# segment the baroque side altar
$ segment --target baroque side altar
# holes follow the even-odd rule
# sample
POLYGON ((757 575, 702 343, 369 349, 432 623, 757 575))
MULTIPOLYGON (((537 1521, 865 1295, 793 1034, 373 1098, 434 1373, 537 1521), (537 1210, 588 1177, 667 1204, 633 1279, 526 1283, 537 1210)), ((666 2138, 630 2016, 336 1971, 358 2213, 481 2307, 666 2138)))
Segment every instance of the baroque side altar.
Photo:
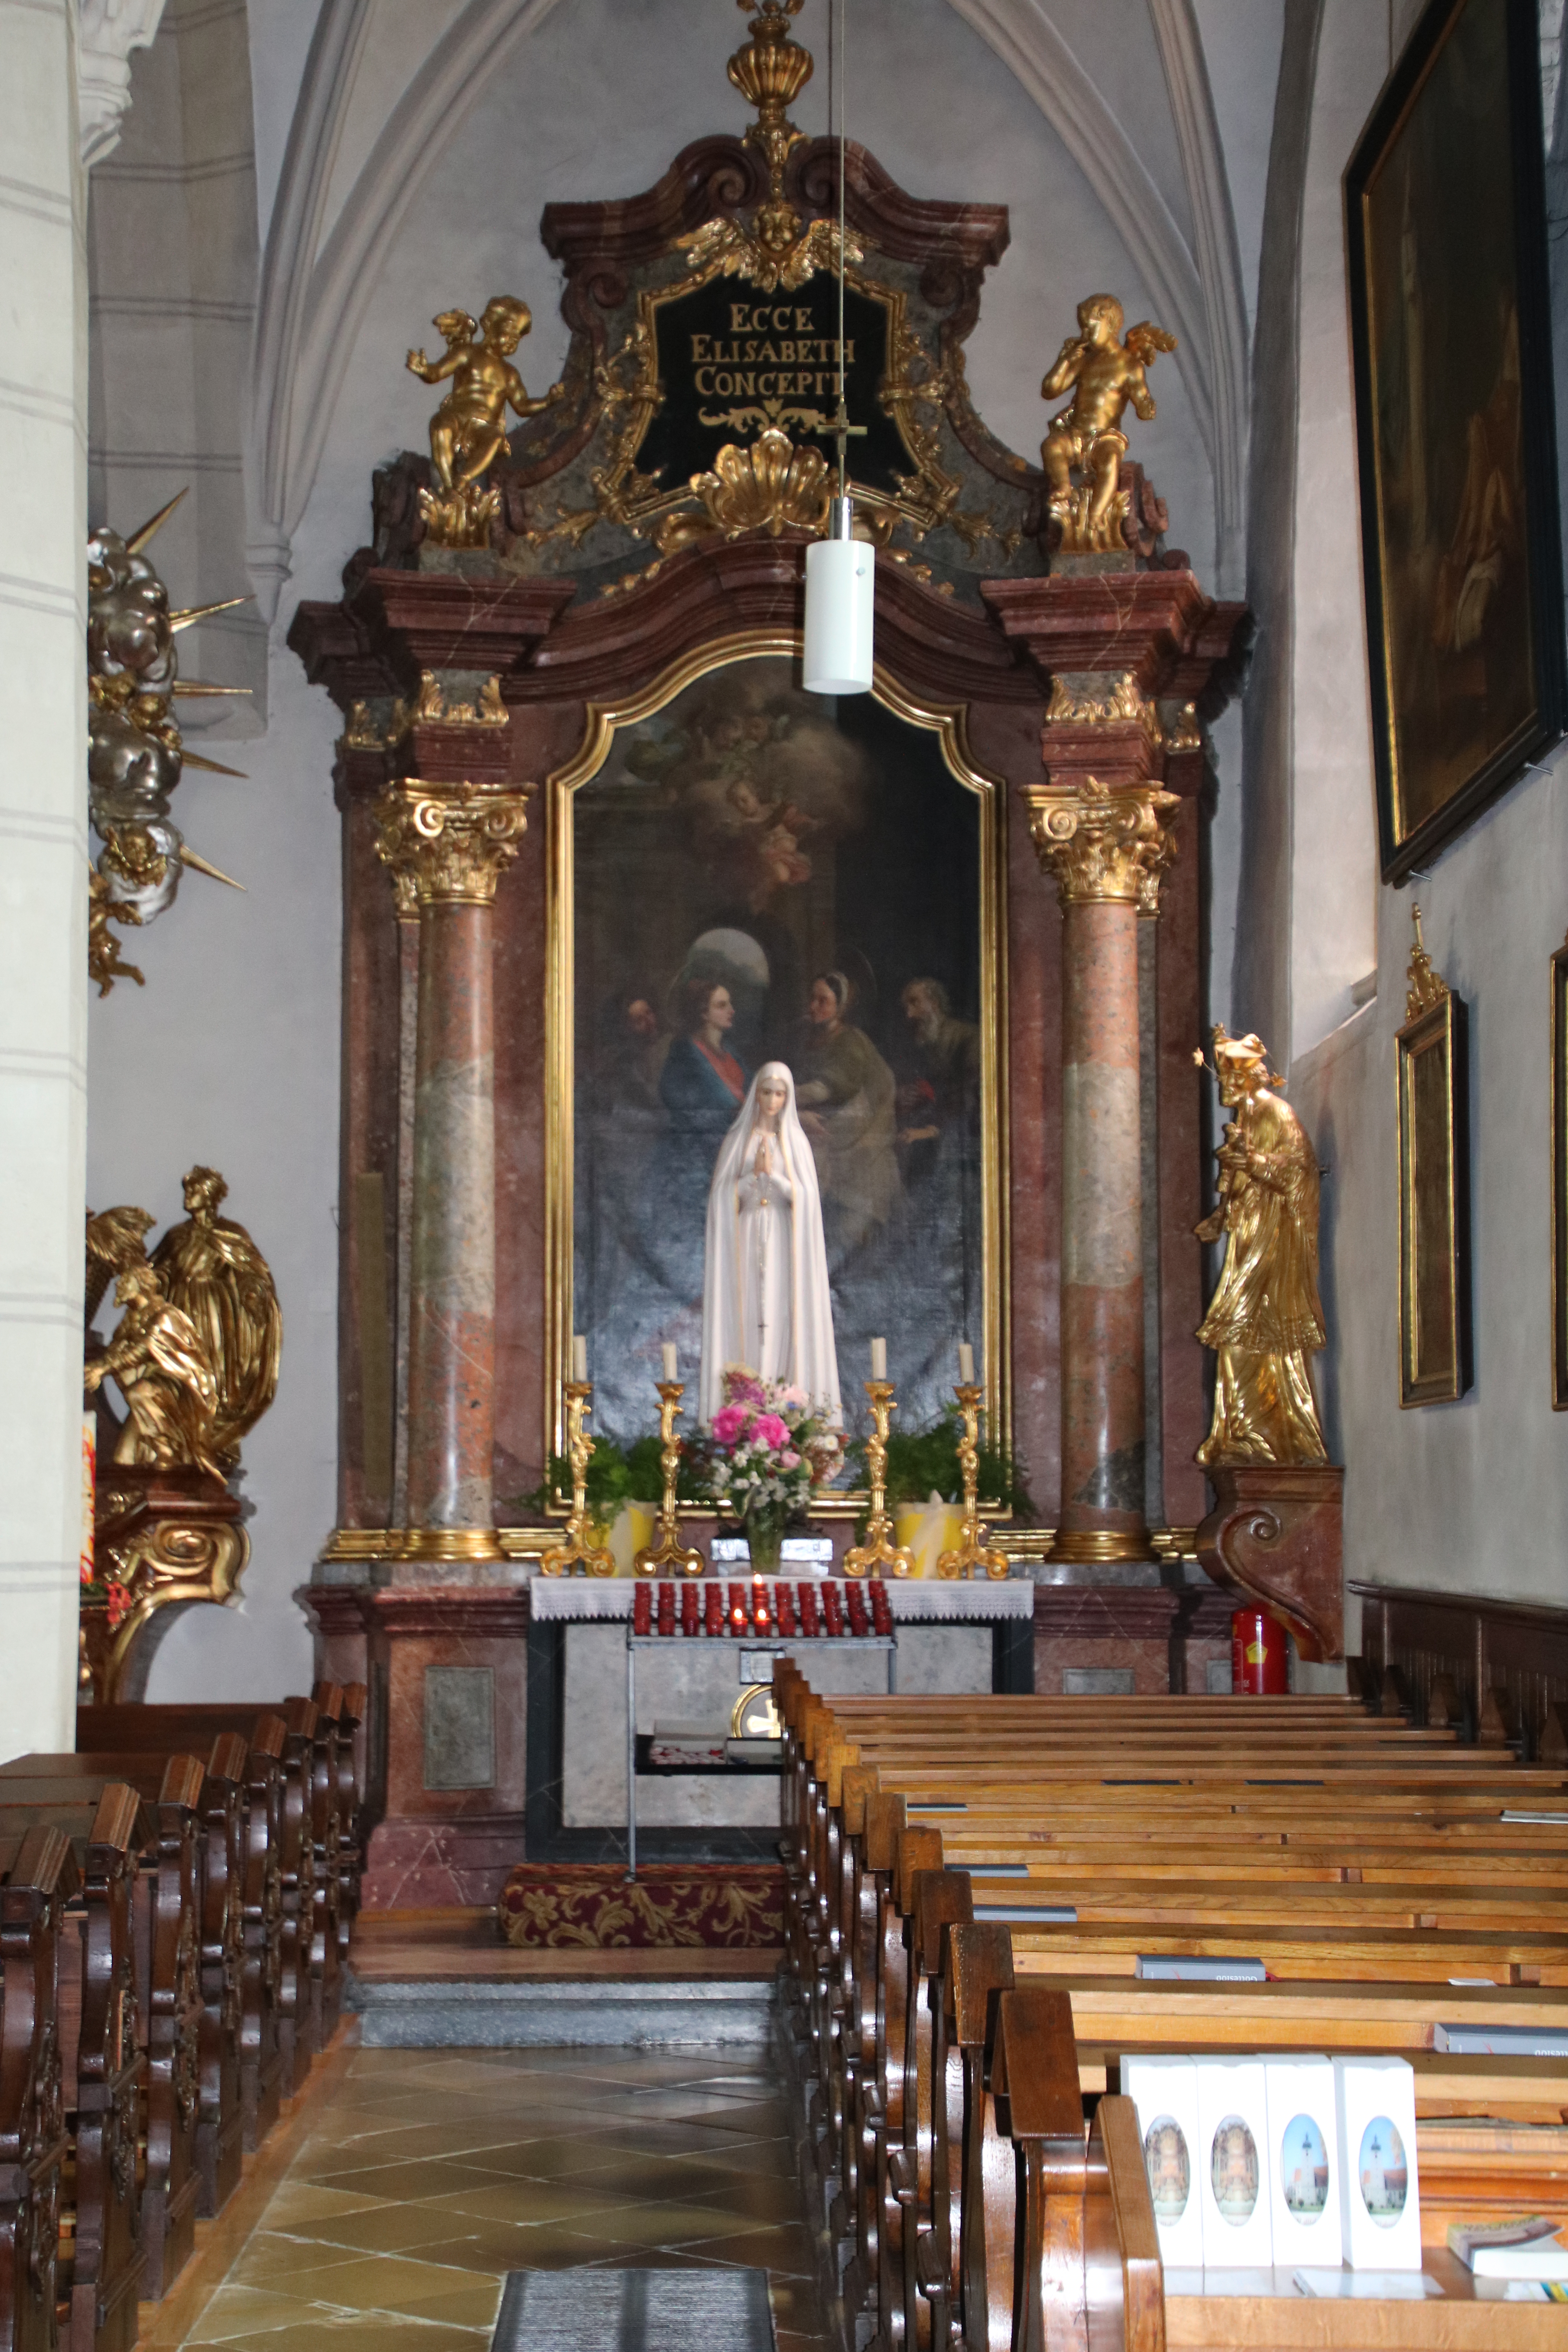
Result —
MULTIPOLYGON (((1046 380, 1057 414, 1038 467, 1002 446, 971 404, 963 348, 1008 237, 1005 208, 912 199, 852 144, 840 200, 838 148, 795 131, 784 110, 811 67, 776 0, 764 0, 730 75, 760 111, 750 133, 697 142, 641 196, 547 207, 540 236, 563 274, 571 344, 559 387, 532 399, 512 362, 530 315, 518 297, 438 317, 447 355, 414 372, 446 387, 429 444, 375 475, 373 541, 348 562, 341 601, 300 605, 289 642, 343 714, 334 780, 345 833, 339 1525, 304 1594, 329 1675, 368 1681, 382 1726, 371 1899, 438 1899, 410 1858, 440 1848, 435 1877, 468 1901, 535 1839, 572 1669, 530 1609, 530 1579, 562 1532, 574 1332, 588 1338, 594 1433, 624 1447, 660 1429, 660 1349, 678 1348, 695 1427, 706 1207, 717 1150, 757 1074, 782 1067, 779 1158, 817 1194, 847 1434, 864 1436, 864 1349, 883 1334, 904 1430, 951 1406, 959 1343, 973 1346, 973 1410, 1026 1477, 1035 1510, 966 1523, 965 1559, 994 1550, 1027 1580, 1040 1671, 1163 1688, 1222 1650, 1231 1604, 1195 1566, 1194 1531, 1208 1512, 1200 1252, 1205 1117, 1190 1064, 1204 1028, 1201 914, 1206 850, 1205 727, 1233 689, 1247 614, 1204 592, 1121 429, 1172 339, 1097 296, 1046 380), (858 524, 876 548, 874 692, 824 704, 797 683, 805 548, 825 529, 840 370, 858 524)), ((825 1493, 811 1528, 842 1564, 866 1502, 825 1493)), ((717 1520, 683 1503, 677 1546, 710 1552, 717 1520)))

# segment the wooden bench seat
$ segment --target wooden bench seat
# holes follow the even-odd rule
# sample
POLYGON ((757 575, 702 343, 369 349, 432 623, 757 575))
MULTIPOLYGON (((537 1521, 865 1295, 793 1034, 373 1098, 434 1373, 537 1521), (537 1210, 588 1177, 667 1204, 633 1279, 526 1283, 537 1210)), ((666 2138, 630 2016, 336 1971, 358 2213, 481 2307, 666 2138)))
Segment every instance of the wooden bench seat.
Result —
POLYGON ((1012 2249, 1024 2224, 994 2095, 997 1999, 1054 1990, 1072 2021, 1079 2095, 1114 2089, 1122 2051, 1397 2051, 1415 2066, 1420 2137, 1442 2116, 1426 2219, 1437 2227, 1481 2193, 1490 2159, 1568 2210, 1568 2063, 1523 2052, 1461 2055, 1440 2048, 1443 2027, 1534 2037, 1568 2032, 1568 1784, 1561 1764, 1523 1767, 1506 1749, 1466 1748, 1447 1726, 1418 1734, 1345 1702, 817 1698, 784 1661, 774 1678, 786 1728, 784 1799, 790 1997, 808 2105, 815 2175, 840 2257, 848 2321, 884 2349, 1016 2341, 1017 2313, 979 2308, 963 2258, 963 2232, 1001 2228, 1012 2249), (1261 1961, 1267 1980, 1206 1982, 1140 1977, 1141 1956, 1261 1961), (965 1944, 989 1956, 988 2000, 957 2018, 954 1984, 965 1944))

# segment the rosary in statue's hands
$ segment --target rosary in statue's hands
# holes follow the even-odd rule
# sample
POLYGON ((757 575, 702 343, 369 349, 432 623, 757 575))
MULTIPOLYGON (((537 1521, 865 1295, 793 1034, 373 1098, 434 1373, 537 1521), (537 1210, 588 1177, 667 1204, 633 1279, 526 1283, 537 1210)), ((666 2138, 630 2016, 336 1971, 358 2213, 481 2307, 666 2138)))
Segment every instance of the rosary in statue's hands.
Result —
POLYGON ((753 1165, 753 1173, 759 1178, 764 1178, 773 1171, 773 1160, 770 1137, 764 1133, 759 1137, 753 1165))

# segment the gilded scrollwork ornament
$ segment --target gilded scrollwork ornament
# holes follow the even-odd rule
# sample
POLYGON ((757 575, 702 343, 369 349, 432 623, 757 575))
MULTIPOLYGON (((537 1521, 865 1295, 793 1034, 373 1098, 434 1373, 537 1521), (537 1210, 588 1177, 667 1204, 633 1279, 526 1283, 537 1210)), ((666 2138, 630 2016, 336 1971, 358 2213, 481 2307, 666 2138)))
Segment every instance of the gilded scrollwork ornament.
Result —
POLYGON ((1088 776, 1077 785, 1031 787, 1026 793, 1031 835, 1042 867, 1056 878, 1063 906, 1103 902, 1131 903, 1147 918, 1158 915, 1161 879, 1177 853, 1172 820, 1179 797, 1152 783, 1111 790, 1088 776))
POLYGON ((528 788, 439 783, 409 777, 391 785, 376 804, 377 854, 392 874, 402 913, 405 896, 419 907, 444 901, 492 904, 501 871, 514 859, 526 829, 528 788))

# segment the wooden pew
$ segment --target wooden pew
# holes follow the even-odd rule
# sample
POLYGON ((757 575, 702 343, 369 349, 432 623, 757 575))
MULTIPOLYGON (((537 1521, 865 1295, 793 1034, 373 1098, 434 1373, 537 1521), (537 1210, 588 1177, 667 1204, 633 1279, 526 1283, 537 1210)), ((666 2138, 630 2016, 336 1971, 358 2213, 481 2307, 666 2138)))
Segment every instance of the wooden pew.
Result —
POLYGON ((200 2110, 202 2000, 200 1980, 205 1833, 201 1816, 204 1768, 190 1756, 174 1756, 139 1789, 116 1773, 99 1770, 26 1774, 0 1767, 0 1831, 41 1815, 58 1819, 62 1803, 86 1815, 116 1790, 134 1794, 155 1826, 155 1843, 132 1886, 135 2016, 147 2053, 145 2092, 146 2155, 139 2232, 146 2295, 158 2299, 167 2291, 194 2250, 196 2210, 201 2185, 196 2152, 200 2110))
POLYGON ((60 1982, 63 1952, 78 1960, 80 1935, 66 1919, 67 1906, 79 1892, 80 1881, 71 1841, 57 1828, 39 1826, 0 1843, 0 2346, 7 2352, 55 2352, 58 2338, 56 2301, 63 2170, 69 2151, 63 2074, 60 1982))
MULTIPOLYGON (((209 2217, 220 2210, 240 2179, 244 2122, 241 2079, 244 1955, 245 1784, 247 1750, 241 1735, 225 1731, 214 1741, 196 1796, 196 1859, 201 2012, 196 2039, 198 2085, 195 2145, 195 2212, 209 2217)), ((155 1809, 165 1794, 166 1764, 131 1749, 121 1752, 26 1756, 0 1768, 0 1802, 5 1800, 13 1783, 26 1784, 18 1793, 37 1794, 38 1780, 98 1782, 114 1778, 134 1787, 155 1809)), ((161 2081, 155 2027, 151 2053, 153 2085, 161 2081)))
MULTIPOLYGON (((291 2096, 303 2087, 317 2046, 321 2003, 314 1990, 313 1948, 318 1927, 317 1848, 318 1710, 310 1700, 293 1698, 277 1708, 224 1703, 190 1706, 139 1704, 79 1710, 79 1748, 86 1743, 163 1755, 191 1739, 230 1728, 251 1739, 249 1767, 257 1771, 263 1720, 276 1718, 279 1732, 265 1736, 268 1748, 276 1744, 279 1779, 271 1835, 277 1860, 277 1976, 271 1995, 279 2066, 278 2095, 291 2096)), ((254 1885, 254 1853, 247 1864, 247 1981, 251 1966, 271 1966, 271 1928, 265 1906, 275 1897, 268 1884, 254 1885)), ((247 2146, 254 2144, 263 2106, 269 2099, 268 2120, 276 2116, 276 2100, 262 2086, 269 2058, 259 2042, 247 2039, 245 2066, 247 2146)), ((325 1900, 320 1920, 325 1968, 325 1900)), ((333 1994, 342 1980, 334 1966, 333 1994)))
POLYGON ((61 2078, 70 2146, 71 2186, 61 2208, 59 2295, 69 2312, 61 2338, 67 2352, 126 2352, 135 2344, 146 2263, 142 2245, 138 2146, 146 2087, 145 2027, 138 1995, 136 1899, 142 1859, 157 1857, 160 1833, 142 1799, 125 1784, 110 1783, 96 1801, 8 1807, 0 1817, 0 1841, 52 1830, 70 1843, 79 1883, 79 1895, 66 1915, 58 1979, 61 2078))
MULTIPOLYGON (((944 2215, 942 2140, 957 2178, 984 2177, 984 2147, 961 2123, 976 2063, 973 2001, 960 2028, 952 1954, 996 1927, 962 1924, 969 1904, 1016 1901, 1015 1875, 986 1882, 984 1864, 1028 1874, 1028 1894, 1059 1899, 1069 1870, 1083 1892, 1077 1920, 1003 1929, 1018 1990, 1047 1970, 1071 2000, 1082 2062, 1086 2034, 1101 2038, 1100 2066, 1128 2046, 1405 2047, 1428 2041, 1436 2015, 1563 2023, 1562 1902, 1568 1843, 1553 1825, 1503 1825, 1502 1810, 1568 1811, 1562 1771, 1527 1775, 1503 1759, 1376 1722, 1338 1702, 1286 1715, 1267 1701, 1124 1703, 1108 1728, 1096 1701, 816 1701, 785 1663, 776 1679, 787 1728, 784 1805, 790 2005, 801 2041, 816 2166, 840 2184, 831 2208, 837 2235, 853 2235, 845 2300, 875 2321, 879 2346, 942 2341, 945 2308, 973 2302, 976 2217, 944 2215), (1131 1976, 1138 1952, 1161 1948, 1258 1944, 1290 1969, 1283 1984, 1150 1985, 1131 1976), (1257 1902, 1233 1937, 1215 1930, 1236 1905, 1237 1838, 1273 1872, 1274 1902, 1257 1902), (1286 1781, 1322 1786, 1333 1823, 1297 1857, 1301 1797, 1286 1781), (1437 1868, 1453 1882, 1445 1897, 1388 1894, 1437 1868), (1483 1954, 1512 1986, 1453 1986, 1483 1954), (1290 1911, 1298 1865, 1317 1908, 1306 1925, 1290 1911), (942 1844, 973 1857, 969 1873, 942 1874, 942 1844), (1140 1877, 1152 1854, 1160 1855, 1164 1880, 1140 1877), (1516 1865, 1535 1865, 1521 1902, 1516 1865), (944 1954, 931 1976, 933 1936, 944 1954)), ((1427 2060, 1449 2095, 1468 2083, 1489 2102, 1511 2062, 1427 2060)))

